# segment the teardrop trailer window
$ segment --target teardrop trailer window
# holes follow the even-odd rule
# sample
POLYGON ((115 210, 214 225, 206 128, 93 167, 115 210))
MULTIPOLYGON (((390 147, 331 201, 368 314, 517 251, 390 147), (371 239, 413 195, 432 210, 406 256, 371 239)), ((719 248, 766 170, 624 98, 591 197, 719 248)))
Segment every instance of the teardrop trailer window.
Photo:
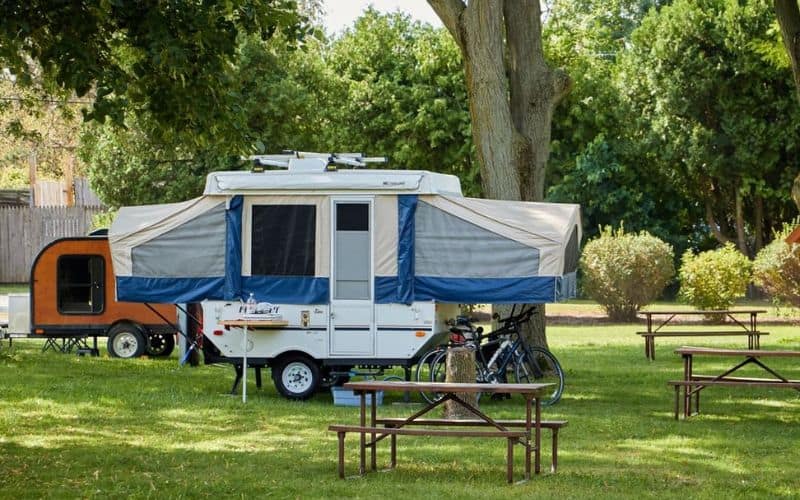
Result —
POLYGON ((103 312, 104 306, 104 283, 105 263, 103 257, 98 255, 64 255, 58 258, 57 269, 57 297, 58 311, 63 314, 99 314, 103 312))

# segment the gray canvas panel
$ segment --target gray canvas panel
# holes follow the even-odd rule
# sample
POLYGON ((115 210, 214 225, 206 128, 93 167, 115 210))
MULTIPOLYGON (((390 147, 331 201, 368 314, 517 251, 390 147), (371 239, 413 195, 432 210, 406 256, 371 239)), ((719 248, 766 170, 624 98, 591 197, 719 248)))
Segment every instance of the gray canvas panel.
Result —
POLYGON ((538 276, 540 250, 506 238, 420 201, 417 207, 415 218, 415 274, 422 276, 461 277, 487 278, 492 277, 519 277, 538 276))
POLYGON ((133 248, 131 254, 133 275, 144 277, 205 277, 225 275, 226 226, 225 215, 225 207, 223 203, 195 218, 143 244, 133 248))

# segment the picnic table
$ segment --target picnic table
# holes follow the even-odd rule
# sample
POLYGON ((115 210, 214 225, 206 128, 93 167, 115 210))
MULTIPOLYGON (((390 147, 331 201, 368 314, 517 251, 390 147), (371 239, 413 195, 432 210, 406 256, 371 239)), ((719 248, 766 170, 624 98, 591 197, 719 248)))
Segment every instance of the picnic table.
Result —
POLYGON ((683 402, 683 411, 684 419, 700 412, 700 393, 704 388, 712 386, 786 388, 800 391, 800 380, 792 380, 785 377, 767 365, 765 360, 780 358, 800 358, 800 351, 776 350, 751 350, 721 349, 685 346, 675 350, 675 354, 682 355, 684 368, 682 380, 668 381, 675 389, 675 419, 679 418, 681 398, 683 402), (730 368, 717 375, 702 375, 694 373, 694 358, 732 358, 735 364, 730 368), (750 363, 756 365, 763 369, 770 376, 769 378, 737 377, 731 375, 750 363), (683 388, 683 398, 679 396, 683 388))
MULTIPOLYGON (((336 424, 329 427, 329 431, 338 432, 338 476, 344 479, 344 441, 346 433, 357 433, 360 437, 360 460, 359 473, 363 475, 366 471, 366 450, 371 450, 371 470, 376 471, 376 443, 390 436, 390 468, 396 468, 396 435, 407 435, 448 437, 503 438, 507 439, 507 479, 510 484, 513 480, 513 449, 516 444, 523 445, 525 456, 525 479, 529 481, 531 474, 531 454, 534 454, 534 470, 537 475, 540 471, 540 450, 542 422, 540 396, 553 384, 517 384, 499 383, 495 384, 377 381, 360 381, 344 383, 344 388, 350 389, 360 396, 360 416, 359 425, 336 424), (403 419, 378 419, 376 404, 378 391, 420 391, 440 393, 442 397, 403 419), (521 394, 525 401, 525 419, 520 421, 508 421, 496 420, 462 399, 459 395, 464 393, 503 394, 521 394), (456 401, 475 415, 476 419, 465 421, 420 418, 448 400, 456 401), (473 426, 480 429, 446 429, 442 426, 473 426), (367 415, 367 397, 371 400, 368 419, 367 415), (510 427, 522 427, 511 431, 510 427)), ((551 428, 564 426, 564 422, 551 424, 551 428)))
POLYGON ((748 342, 747 348, 752 350, 760 348, 760 336, 769 334, 758 330, 757 315, 768 312, 765 310, 743 309, 735 310, 704 310, 640 311, 636 314, 646 317, 646 331, 636 333, 645 339, 645 357, 650 360, 655 360, 655 351, 654 338, 659 337, 705 337, 728 336, 747 336, 748 342), (718 321, 698 329, 687 329, 674 321, 677 316, 698 316, 715 317, 718 321))

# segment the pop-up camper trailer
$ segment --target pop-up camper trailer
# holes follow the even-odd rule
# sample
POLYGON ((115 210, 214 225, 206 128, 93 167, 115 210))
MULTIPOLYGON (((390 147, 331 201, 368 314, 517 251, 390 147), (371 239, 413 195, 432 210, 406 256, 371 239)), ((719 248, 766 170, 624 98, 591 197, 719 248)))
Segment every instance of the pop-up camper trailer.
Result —
MULTIPOLYGON (((257 157, 257 161, 267 164, 286 163, 287 170, 221 172, 208 175, 204 195, 184 203, 122 208, 109 232, 119 300, 159 303, 203 302, 205 361, 241 364, 246 355, 248 366, 270 366, 278 390, 287 397, 301 399, 312 395, 328 373, 356 366, 411 366, 425 349, 446 335, 445 320, 458 315, 458 304, 547 303, 574 296, 580 236, 578 205, 484 200, 463 197, 457 177, 424 171, 378 170, 329 170, 329 155, 257 157), (273 303, 288 326, 251 332, 244 352, 243 329, 218 324, 252 293, 258 301, 273 303)), ((345 162, 358 163, 360 157, 346 156, 345 162)))

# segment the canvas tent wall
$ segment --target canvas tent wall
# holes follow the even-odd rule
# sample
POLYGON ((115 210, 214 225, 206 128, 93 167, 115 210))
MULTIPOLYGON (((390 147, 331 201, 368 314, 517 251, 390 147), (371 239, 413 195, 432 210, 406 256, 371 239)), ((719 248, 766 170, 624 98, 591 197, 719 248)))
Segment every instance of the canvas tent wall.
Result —
POLYGON ((196 302, 206 299, 237 300, 253 292, 259 300, 291 304, 326 304, 331 297, 331 224, 334 218, 330 195, 368 196, 372 201, 374 230, 374 279, 370 293, 375 303, 405 303, 430 300, 459 303, 545 303, 574 296, 580 229, 578 205, 485 200, 462 197, 451 177, 421 172, 397 171, 360 171, 293 175, 289 172, 210 174, 205 196, 184 203, 122 208, 109 233, 120 300, 151 302, 196 302))

